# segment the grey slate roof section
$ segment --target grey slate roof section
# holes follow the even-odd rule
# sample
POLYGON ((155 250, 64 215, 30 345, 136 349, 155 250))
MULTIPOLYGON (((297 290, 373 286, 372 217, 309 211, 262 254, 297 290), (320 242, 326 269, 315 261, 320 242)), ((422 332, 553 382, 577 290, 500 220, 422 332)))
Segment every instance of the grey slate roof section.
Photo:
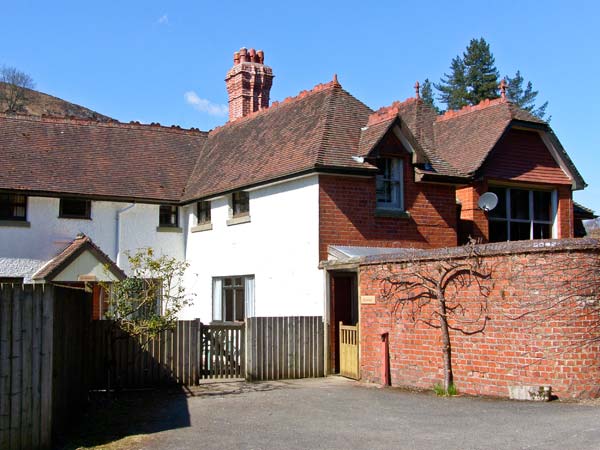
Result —
POLYGON ((369 256, 390 255, 394 255, 405 254, 409 252, 414 252, 414 249, 408 248, 371 247, 353 246, 341 246, 337 245, 335 246, 329 246, 328 253, 331 260, 337 260, 342 261, 354 258, 360 258, 369 256))

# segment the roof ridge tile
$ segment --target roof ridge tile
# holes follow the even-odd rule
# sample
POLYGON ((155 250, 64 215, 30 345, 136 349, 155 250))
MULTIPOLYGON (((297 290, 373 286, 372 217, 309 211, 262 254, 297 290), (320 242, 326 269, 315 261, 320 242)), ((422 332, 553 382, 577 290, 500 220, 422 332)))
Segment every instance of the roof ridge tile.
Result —
POLYGON ((401 107, 412 103, 418 100, 414 97, 410 97, 401 102, 399 101, 394 101, 391 105, 382 107, 377 110, 370 115, 367 123, 367 127, 381 122, 389 120, 393 118, 399 114, 401 107))
POLYGON ((331 88, 342 87, 335 77, 332 81, 325 83, 320 83, 314 86, 312 89, 300 91, 296 96, 289 96, 281 101, 274 101, 269 107, 248 114, 235 120, 228 122, 209 131, 211 135, 231 126, 246 122, 253 119, 258 116, 265 114, 284 105, 290 104, 312 95, 326 90, 331 88))
POLYGON ((48 123, 73 125, 94 126, 114 128, 139 129, 162 132, 170 132, 182 134, 191 134, 195 135, 202 134, 206 135, 208 132, 193 127, 188 129, 182 128, 178 125, 165 126, 155 122, 148 124, 143 124, 138 121, 131 121, 128 123, 122 122, 112 119, 109 121, 104 121, 89 119, 78 118, 74 116, 62 116, 48 115, 44 114, 40 116, 36 116, 27 114, 15 113, 0 113, 0 119, 12 119, 44 123, 48 123))
POLYGON ((476 105, 467 105, 458 110, 447 110, 444 114, 440 115, 436 118, 436 122, 440 122, 456 118, 475 111, 479 111, 485 109, 489 107, 498 105, 503 104, 507 104, 512 103, 504 98, 500 97, 495 99, 487 99, 483 100, 476 105))

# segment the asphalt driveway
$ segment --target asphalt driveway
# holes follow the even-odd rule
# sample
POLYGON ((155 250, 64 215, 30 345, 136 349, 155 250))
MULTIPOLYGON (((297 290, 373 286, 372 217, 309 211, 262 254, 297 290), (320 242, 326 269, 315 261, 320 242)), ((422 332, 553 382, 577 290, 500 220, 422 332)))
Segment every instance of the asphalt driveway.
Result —
POLYGON ((340 378, 331 377, 324 379, 300 380, 251 384, 242 382, 205 385, 188 392, 146 392, 120 402, 117 410, 103 415, 103 420, 93 419, 97 435, 83 430, 87 440, 85 446, 104 445, 117 440, 105 448, 132 449, 416 449, 420 450, 439 449, 516 449, 573 450, 600 449, 600 404, 552 402, 548 403, 534 403, 464 397, 440 398, 430 393, 419 393, 371 387, 340 378))

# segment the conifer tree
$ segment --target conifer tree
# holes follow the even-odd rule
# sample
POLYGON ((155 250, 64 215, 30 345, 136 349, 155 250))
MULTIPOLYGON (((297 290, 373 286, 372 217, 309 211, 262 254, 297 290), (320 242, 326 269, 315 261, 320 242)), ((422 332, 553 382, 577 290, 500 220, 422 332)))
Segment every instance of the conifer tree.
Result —
POLYGON ((447 109, 459 109, 468 104, 467 96, 468 94, 465 73, 465 67, 461 57, 457 56, 452 60, 450 68, 450 74, 444 74, 439 84, 434 84, 435 88, 440 92, 439 101, 446 105, 447 109))
POLYGON ((533 89, 531 81, 527 82, 526 87, 523 88, 524 79, 518 69, 514 77, 505 76, 508 84, 506 93, 508 100, 541 119, 550 122, 551 116, 546 119, 543 118, 546 116, 546 109, 548 105, 547 101, 540 106, 536 108, 536 102, 538 91, 534 90, 533 89))
POLYGON ((456 56, 452 61, 449 74, 444 74, 439 83, 434 85, 440 93, 439 100, 446 105, 448 109, 459 109, 467 105, 474 105, 485 99, 498 97, 499 72, 495 66, 495 60, 485 39, 481 38, 471 40, 466 50, 462 56, 456 56))
POLYGON ((423 102, 435 110, 439 115, 439 109, 436 105, 433 95, 433 87, 431 81, 427 78, 424 82, 421 88, 421 97, 423 102))
POLYGON ((465 79, 468 93, 467 98, 469 104, 474 105, 485 99, 498 98, 499 73, 495 65, 495 59, 492 54, 488 43, 483 38, 471 40, 467 49, 463 56, 463 61, 465 69, 465 79))

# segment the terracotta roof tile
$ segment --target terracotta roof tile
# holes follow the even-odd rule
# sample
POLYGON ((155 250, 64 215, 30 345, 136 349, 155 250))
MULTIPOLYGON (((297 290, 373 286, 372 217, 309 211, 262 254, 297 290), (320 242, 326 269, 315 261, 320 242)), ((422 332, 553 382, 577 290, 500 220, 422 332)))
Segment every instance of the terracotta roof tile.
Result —
POLYGON ((99 261, 107 264, 112 273, 121 279, 126 278, 126 274, 97 246, 93 242, 87 235, 80 234, 64 249, 56 256, 37 271, 32 277, 33 280, 45 280, 49 281, 63 270, 78 256, 86 250, 91 251, 97 257, 99 261))
POLYGON ((0 188, 10 190, 22 190, 114 198, 141 199, 156 201, 179 201, 200 149, 206 137, 205 133, 151 125, 107 123, 73 119, 6 115, 0 113, 0 164, 4 168, 0 173, 0 188))
POLYGON ((366 122, 371 110, 344 90, 334 81, 311 91, 302 92, 299 96, 274 105, 270 108, 235 121, 210 132, 187 186, 184 201, 210 196, 313 169, 332 168, 363 170, 371 168, 352 160, 352 156, 357 154, 361 128, 366 122))

